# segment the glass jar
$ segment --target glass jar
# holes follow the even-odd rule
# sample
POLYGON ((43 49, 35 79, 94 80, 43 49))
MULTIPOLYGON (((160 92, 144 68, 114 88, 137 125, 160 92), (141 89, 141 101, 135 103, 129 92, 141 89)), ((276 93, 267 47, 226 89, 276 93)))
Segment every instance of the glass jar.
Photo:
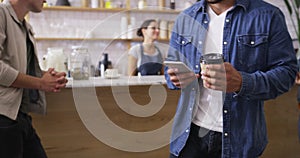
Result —
POLYGON ((88 53, 88 49, 80 46, 72 46, 72 52, 70 56, 69 63, 69 68, 71 76, 75 80, 88 80, 90 76, 90 72, 91 62, 90 54, 88 53))
POLYGON ((66 72, 66 67, 65 65, 66 57, 64 53, 63 48, 55 47, 51 47, 47 49, 47 56, 46 61, 47 59, 46 65, 47 65, 45 69, 48 70, 49 68, 53 68, 56 70, 54 71, 62 72, 66 72))

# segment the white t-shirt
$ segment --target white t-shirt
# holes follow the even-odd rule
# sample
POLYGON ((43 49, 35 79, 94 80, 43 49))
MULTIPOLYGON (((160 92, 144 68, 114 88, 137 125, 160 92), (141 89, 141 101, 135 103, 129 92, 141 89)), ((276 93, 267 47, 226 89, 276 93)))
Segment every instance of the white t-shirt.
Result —
MULTIPOLYGON (((206 128, 210 130, 221 132, 223 131, 223 117, 222 113, 223 105, 223 96, 222 92, 205 88, 202 86, 200 89, 200 95, 198 99, 197 97, 196 105, 198 108, 193 119, 193 123, 201 127, 206 128)), ((204 46, 204 54, 211 53, 218 53, 222 54, 222 48, 224 23, 227 13, 231 8, 219 15, 218 15, 208 6, 208 14, 210 18, 210 21, 208 29, 207 36, 204 46)))

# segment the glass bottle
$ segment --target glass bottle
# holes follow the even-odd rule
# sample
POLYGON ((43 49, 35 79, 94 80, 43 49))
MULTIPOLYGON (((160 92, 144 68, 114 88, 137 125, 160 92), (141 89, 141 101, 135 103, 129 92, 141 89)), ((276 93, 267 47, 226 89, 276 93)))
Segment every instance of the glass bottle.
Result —
POLYGON ((170 0, 170 7, 171 9, 175 9, 175 0, 170 0))
POLYGON ((107 53, 103 53, 102 59, 99 63, 99 67, 98 65, 99 68, 98 68, 100 72, 100 76, 103 77, 104 77, 104 74, 107 68, 111 68, 111 63, 112 65, 111 61, 108 60, 108 55, 107 53))
POLYGON ((90 58, 90 54, 88 53, 88 49, 80 46, 72 46, 72 52, 70 56, 69 65, 70 73, 74 80, 88 80, 90 76, 90 69, 91 65, 90 58))

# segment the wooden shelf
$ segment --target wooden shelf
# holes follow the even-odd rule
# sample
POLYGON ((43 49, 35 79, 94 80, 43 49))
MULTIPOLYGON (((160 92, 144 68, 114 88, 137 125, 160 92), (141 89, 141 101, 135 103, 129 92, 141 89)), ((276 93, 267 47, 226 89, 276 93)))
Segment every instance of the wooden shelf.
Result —
POLYGON ((113 8, 109 9, 105 8, 85 8, 79 7, 61 6, 52 6, 48 7, 44 7, 43 11, 44 10, 49 10, 66 11, 93 11, 110 12, 125 12, 125 11, 129 12, 154 13, 166 13, 177 14, 181 12, 179 10, 165 9, 161 9, 157 7, 151 7, 143 9, 139 9, 135 8, 134 9, 122 8, 113 8))
POLYGON ((129 9, 121 8, 113 8, 109 9, 105 8, 91 8, 85 7, 87 8, 78 7, 62 6, 52 6, 48 7, 44 7, 43 10, 50 10, 65 11, 101 11, 112 12, 116 12, 125 11, 129 9))
POLYGON ((141 12, 150 13, 166 13, 177 14, 181 12, 180 10, 165 9, 161 9, 156 7, 155 8, 153 7, 154 8, 139 9, 132 9, 129 11, 134 12, 139 12, 143 13, 141 12))
MULTIPOLYGON (((82 40, 97 41, 97 40, 102 41, 100 40, 105 41, 115 41, 113 40, 120 41, 137 42, 142 41, 142 39, 138 38, 129 39, 125 39, 115 38, 116 39, 110 38, 66 38, 50 37, 37 37, 36 39, 37 41, 48 40, 48 41, 65 40, 78 41, 82 40)), ((158 41, 167 42, 170 40, 168 39, 158 39, 158 41)))
POLYGON ((121 41, 126 40, 128 39, 124 39, 116 38, 117 39, 109 38, 68 38, 52 37, 37 37, 36 40, 40 41, 44 40, 48 40, 52 41, 57 40, 75 40, 73 41, 80 40, 91 40, 89 41, 98 40, 119 40, 121 41))

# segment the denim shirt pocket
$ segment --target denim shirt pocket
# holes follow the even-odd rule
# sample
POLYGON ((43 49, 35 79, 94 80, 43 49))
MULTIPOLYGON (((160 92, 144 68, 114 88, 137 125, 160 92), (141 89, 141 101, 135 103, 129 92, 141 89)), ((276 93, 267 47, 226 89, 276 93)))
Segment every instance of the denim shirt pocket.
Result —
POLYGON ((178 37, 176 42, 178 43, 176 44, 183 45, 188 45, 186 44, 191 43, 192 39, 192 36, 188 35, 182 35, 178 37))
MULTIPOLYGON (((185 58, 190 59, 189 56, 191 56, 191 55, 190 51, 191 53, 194 48, 195 50, 195 45, 194 47, 192 43, 193 37, 190 35, 181 35, 177 38, 176 42, 179 46, 180 47, 179 50, 180 52, 185 58)), ((182 60, 185 61, 185 60, 186 59, 182 60)))
POLYGON ((260 34, 256 35, 243 35, 237 36, 238 48, 237 56, 238 58, 238 62, 241 66, 241 69, 247 72, 254 72, 254 71, 263 69, 264 67, 267 63, 268 43, 268 36, 264 34, 260 34))

